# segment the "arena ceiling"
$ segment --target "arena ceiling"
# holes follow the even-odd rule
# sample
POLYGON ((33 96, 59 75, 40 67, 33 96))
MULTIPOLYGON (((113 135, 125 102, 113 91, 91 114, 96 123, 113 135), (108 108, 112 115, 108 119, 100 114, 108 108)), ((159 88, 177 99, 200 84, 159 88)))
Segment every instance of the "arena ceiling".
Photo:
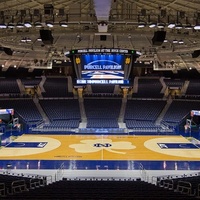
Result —
POLYGON ((133 49, 141 53, 138 62, 154 62, 154 70, 171 70, 175 72, 181 69, 191 69, 195 68, 200 72, 200 56, 198 56, 198 51, 200 48, 200 34, 199 27, 195 25, 200 24, 200 0, 121 0, 0 0, 0 63, 4 71, 11 67, 25 67, 30 69, 51 67, 51 61, 54 59, 65 61, 66 59, 65 53, 72 49, 93 48, 120 48, 133 49), (157 30, 162 31, 166 31, 165 41, 161 44, 153 44, 152 39, 157 30), (53 38, 53 42, 41 42, 40 30, 49 30, 53 38), (106 40, 101 40, 100 35, 106 35, 106 40), (40 27, 36 27, 37 22, 41 22, 40 27), (175 24, 173 28, 167 27, 171 24, 175 24), (53 24, 51 28, 46 23, 53 24), (66 26, 62 28, 61 23, 66 26), (24 26, 25 22, 29 22, 24 26), (197 52, 197 56, 193 53, 197 52))

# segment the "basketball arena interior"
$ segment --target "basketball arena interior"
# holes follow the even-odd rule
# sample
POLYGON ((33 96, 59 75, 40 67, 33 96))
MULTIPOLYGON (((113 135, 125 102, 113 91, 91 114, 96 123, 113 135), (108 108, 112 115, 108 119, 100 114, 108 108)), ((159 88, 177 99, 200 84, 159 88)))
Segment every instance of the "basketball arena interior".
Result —
POLYGON ((152 199, 200 199, 200 70, 200 0, 194 0, 100 0, 0 0, 0 199, 7 199, 152 199))

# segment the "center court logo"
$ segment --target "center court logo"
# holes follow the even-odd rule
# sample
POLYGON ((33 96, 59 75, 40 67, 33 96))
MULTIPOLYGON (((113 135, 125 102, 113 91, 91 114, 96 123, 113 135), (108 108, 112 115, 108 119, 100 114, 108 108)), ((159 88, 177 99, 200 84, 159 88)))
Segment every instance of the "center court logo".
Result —
POLYGON ((81 140, 80 143, 76 144, 73 144, 69 145, 69 147, 74 149, 76 152, 81 153, 92 153, 97 152, 103 150, 105 150, 112 153, 122 154, 126 154, 126 151, 124 150, 129 150, 137 148, 130 142, 124 141, 114 142, 110 139, 95 139, 93 140, 81 140))
POLYGON ((103 143, 105 144, 100 143, 96 143, 95 145, 94 143, 94 147, 111 147, 112 145, 113 144, 107 143, 103 143))

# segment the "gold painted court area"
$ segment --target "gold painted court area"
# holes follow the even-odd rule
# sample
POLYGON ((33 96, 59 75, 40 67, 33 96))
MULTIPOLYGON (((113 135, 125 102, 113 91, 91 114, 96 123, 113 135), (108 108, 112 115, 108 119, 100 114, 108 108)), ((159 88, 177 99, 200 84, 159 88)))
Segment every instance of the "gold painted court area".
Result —
POLYGON ((32 160, 36 159, 47 160, 162 160, 181 160, 195 161, 200 160, 200 151, 199 147, 193 144, 185 138, 181 136, 127 136, 129 135, 123 136, 114 135, 110 136, 104 135, 61 135, 22 135, 5 147, 0 149, 0 160, 12 159, 15 160, 27 159, 32 160))

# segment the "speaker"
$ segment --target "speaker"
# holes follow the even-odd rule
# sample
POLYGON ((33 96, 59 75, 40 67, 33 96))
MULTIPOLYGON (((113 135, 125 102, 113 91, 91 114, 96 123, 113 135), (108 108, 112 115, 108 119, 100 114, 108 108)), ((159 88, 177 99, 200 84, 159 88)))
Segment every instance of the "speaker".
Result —
POLYGON ((100 35, 100 40, 102 41, 106 41, 107 39, 107 35, 100 35))
POLYGON ((53 44, 53 39, 54 39, 52 35, 50 30, 40 30, 40 35, 41 39, 44 44, 53 44))
POLYGON ((192 58, 197 58, 200 54, 200 50, 195 50, 192 54, 192 58))
POLYGON ((154 32, 154 35, 152 39, 152 44, 155 45, 160 45, 164 42, 166 35, 166 31, 158 31, 154 32))
POLYGON ((13 51, 9 48, 4 47, 4 52, 8 55, 12 56, 13 55, 13 51))

